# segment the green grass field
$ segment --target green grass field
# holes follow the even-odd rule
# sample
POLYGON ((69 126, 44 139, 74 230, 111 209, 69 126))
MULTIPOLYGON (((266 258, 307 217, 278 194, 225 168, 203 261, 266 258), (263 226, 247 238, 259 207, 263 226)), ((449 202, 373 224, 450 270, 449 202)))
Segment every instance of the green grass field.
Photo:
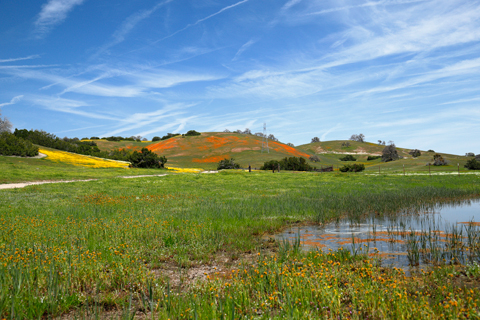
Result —
MULTIPOLYGON (((345 251, 303 253, 296 244, 277 243, 264 237, 293 224, 326 222, 346 217, 356 222, 371 214, 394 215, 401 210, 420 211, 439 202, 449 202, 480 197, 480 177, 473 175, 449 176, 404 176, 329 173, 259 172, 226 171, 218 174, 172 174, 162 177, 131 179, 115 179, 116 171, 105 171, 98 181, 43 185, 0 191, 0 314, 3 319, 30 319, 54 317, 68 312, 70 318, 125 318, 140 317, 156 319, 246 319, 391 318, 455 319, 480 317, 480 268, 475 265, 444 265, 406 275, 402 270, 383 268, 379 260, 345 251)), ((76 172, 60 165, 50 167, 50 176, 56 171, 72 178, 76 172)), ((103 170, 91 169, 84 177, 103 170)))

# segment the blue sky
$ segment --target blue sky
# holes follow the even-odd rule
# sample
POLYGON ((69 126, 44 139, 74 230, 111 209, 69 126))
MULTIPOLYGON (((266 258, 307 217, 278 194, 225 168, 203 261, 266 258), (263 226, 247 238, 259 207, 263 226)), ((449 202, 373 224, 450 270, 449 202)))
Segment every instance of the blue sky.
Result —
POLYGON ((140 135, 150 139, 170 132, 235 130, 248 128, 253 132, 261 132, 265 121, 268 130, 284 143, 306 144, 316 135, 322 140, 348 139, 352 134, 364 133, 367 141, 392 140, 400 147, 426 149, 459 154, 480 151, 480 1, 440 0, 217 0, 112 1, 108 0, 46 0, 30 1, 0 0, 0 105, 2 116, 7 116, 16 128, 41 129, 61 137, 120 136, 140 135))

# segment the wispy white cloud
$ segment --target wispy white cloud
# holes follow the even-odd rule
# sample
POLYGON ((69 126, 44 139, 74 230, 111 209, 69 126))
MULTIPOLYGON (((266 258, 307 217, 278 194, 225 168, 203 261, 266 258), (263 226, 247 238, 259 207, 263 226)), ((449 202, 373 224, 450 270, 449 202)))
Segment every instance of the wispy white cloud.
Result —
POLYGON ((16 58, 4 59, 0 59, 0 63, 11 62, 13 62, 25 60, 35 59, 41 57, 38 55, 29 55, 31 56, 16 58))
POLYGON ((17 96, 16 96, 9 101, 11 102, 1 103, 0 102, 0 107, 6 106, 8 105, 12 105, 20 101, 24 96, 23 95, 19 95, 17 96))
POLYGON ((195 23, 189 24, 183 28, 176 31, 152 43, 154 44, 162 41, 172 37, 179 33, 184 31, 192 27, 197 25, 202 22, 207 20, 225 11, 233 8, 249 1, 250 0, 243 0, 229 6, 227 6, 212 14, 196 21, 195 23))
POLYGON ((36 105, 40 105, 46 109, 59 112, 77 115, 82 116, 87 118, 117 121, 122 120, 118 117, 107 114, 99 112, 85 111, 81 109, 84 107, 93 107, 90 103, 83 101, 79 100, 69 99, 47 96, 38 95, 36 96, 33 95, 26 98, 30 102, 36 105))
POLYGON ((42 38, 49 32, 57 25, 61 23, 66 19, 69 12, 76 6, 81 4, 86 0, 50 0, 42 6, 42 9, 38 16, 37 20, 35 22, 35 33, 38 38, 42 38))
POLYGON ((466 99, 461 99, 447 102, 439 104, 441 105, 458 104, 473 102, 475 102, 480 101, 480 97, 476 97, 472 98, 466 99))
MULTIPOLYGON (((320 15, 341 11, 358 8, 370 7, 377 6, 397 5, 402 4, 407 4, 420 2, 424 2, 427 0, 395 0, 391 1, 378 1, 376 2, 372 1, 368 1, 364 3, 355 5, 349 5, 340 7, 336 7, 313 12, 307 13, 307 15, 320 15)), ((294 1, 296 0, 291 0, 294 1)))
POLYGON ((258 40, 251 39, 240 47, 240 48, 236 53, 232 61, 236 61, 244 51, 245 51, 257 41, 258 40))
POLYGON ((174 0, 167 0, 158 3, 150 9, 146 10, 142 10, 129 16, 128 18, 124 20, 120 27, 116 30, 112 36, 112 40, 105 44, 98 50, 94 56, 95 57, 105 52, 110 48, 124 41, 127 35, 135 28, 137 24, 144 20, 148 18, 157 10, 164 5, 174 0))

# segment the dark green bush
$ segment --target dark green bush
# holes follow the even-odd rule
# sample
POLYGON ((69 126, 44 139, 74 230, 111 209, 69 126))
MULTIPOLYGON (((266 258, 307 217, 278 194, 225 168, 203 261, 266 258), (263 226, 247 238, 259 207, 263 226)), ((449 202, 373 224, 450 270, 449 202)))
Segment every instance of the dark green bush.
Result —
POLYGON ((152 138, 152 142, 155 141, 159 141, 162 139, 160 137, 156 136, 152 138))
POLYGON ((360 172, 364 170, 365 170, 365 168, 364 164, 347 164, 342 167, 338 169, 342 172, 360 172))
POLYGON ((367 159, 367 161, 371 161, 374 160, 379 159, 382 157, 380 156, 368 156, 367 159))
POLYGON ((469 160, 468 160, 464 166, 466 168, 470 170, 480 170, 480 161, 478 161, 474 158, 473 158, 469 160))
POLYGON ((264 165, 259 169, 264 170, 274 170, 278 169, 278 165, 280 165, 280 170, 307 171, 312 171, 313 169, 307 162, 305 158, 299 157, 287 157, 279 161, 275 160, 271 160, 264 163, 264 165))
POLYGON ((356 158, 352 155, 345 155, 344 157, 340 158, 338 158, 342 161, 356 161, 356 158))
POLYGON ((13 134, 9 132, 2 132, 0 135, 0 154, 6 156, 13 156, 11 155, 26 157, 24 156, 29 156, 29 157, 38 155, 39 147, 35 146, 29 141, 22 138, 18 137, 13 134))
POLYGON ((196 136, 201 135, 201 133, 194 130, 190 130, 184 135, 187 136, 196 136))
POLYGON ((277 170, 280 163, 279 161, 275 160, 271 160, 266 162, 265 162, 263 166, 259 169, 262 170, 277 170))
POLYGON ((218 162, 217 170, 228 169, 239 169, 241 164, 235 163, 234 158, 232 158, 228 159, 226 158, 218 162))
POLYGON ((140 152, 136 151, 131 154, 129 160, 131 163, 131 167, 140 168, 164 168, 164 165, 167 161, 166 157, 164 156, 161 157, 146 148, 142 148, 140 152))
MULTIPOLYGON (((179 135, 181 134, 177 133, 166 133, 168 134, 164 136, 159 140, 166 140, 179 135)), ((194 135, 193 133, 192 135, 194 135)))

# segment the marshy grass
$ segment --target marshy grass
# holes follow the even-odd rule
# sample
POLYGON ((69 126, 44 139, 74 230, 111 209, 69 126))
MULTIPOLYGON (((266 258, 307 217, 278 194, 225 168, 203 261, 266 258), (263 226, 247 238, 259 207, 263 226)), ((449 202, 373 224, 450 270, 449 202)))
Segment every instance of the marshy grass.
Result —
MULTIPOLYGON (((79 317, 86 312, 101 317, 109 317, 111 310, 118 310, 115 315, 129 317, 136 311, 156 319, 289 318, 301 319, 345 316, 353 318, 412 317, 461 317, 478 313, 478 287, 461 288, 453 281, 443 279, 435 289, 430 286, 440 273, 451 272, 456 265, 442 265, 417 279, 406 277, 402 270, 380 268, 362 253, 352 255, 346 250, 328 253, 316 252, 305 253, 298 249, 299 244, 268 244, 260 236, 273 233, 289 225, 308 222, 326 222, 347 217, 353 221, 359 221, 367 215, 394 215, 402 210, 414 213, 430 208, 435 202, 456 201, 480 196, 479 178, 473 176, 403 177, 348 176, 337 174, 285 173, 242 173, 212 175, 188 174, 136 179, 114 179, 72 183, 67 186, 47 185, 0 191, 0 313, 3 318, 28 319, 57 316, 76 309, 79 317), (187 279, 188 270, 205 266, 213 268, 203 277, 187 279)), ((469 277, 479 274, 470 262, 469 277)))

